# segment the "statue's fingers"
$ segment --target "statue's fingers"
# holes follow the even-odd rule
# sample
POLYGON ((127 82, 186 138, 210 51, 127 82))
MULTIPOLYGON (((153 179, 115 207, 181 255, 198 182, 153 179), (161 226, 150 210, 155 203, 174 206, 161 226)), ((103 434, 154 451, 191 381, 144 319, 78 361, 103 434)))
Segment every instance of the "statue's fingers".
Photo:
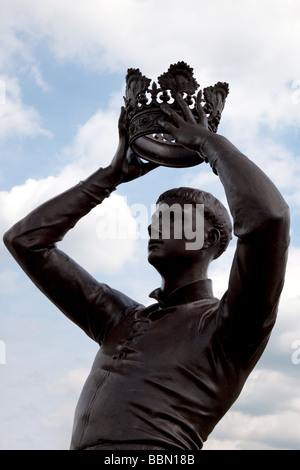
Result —
POLYGON ((187 121, 187 122, 194 123, 195 123, 195 119, 191 109, 181 94, 182 93, 176 93, 176 99, 182 110, 187 121))
POLYGON ((120 110, 119 118, 118 122, 120 126, 121 124, 123 127, 124 123, 125 115, 126 111, 124 106, 122 106, 120 110))
POLYGON ((200 91, 197 96, 196 98, 196 102, 195 104, 198 116, 198 123, 200 124, 204 124, 207 129, 208 127, 208 121, 207 116, 205 112, 204 107, 202 104, 204 101, 202 98, 202 91, 200 91))
POLYGON ((197 105, 197 111, 199 119, 199 121, 198 122, 205 125, 207 127, 208 127, 208 123, 207 116, 204 110, 204 108, 201 103, 202 102, 198 102, 197 105))
POLYGON ((118 120, 118 124, 119 134, 122 135, 126 134, 126 111, 125 107, 122 106, 120 112, 119 118, 118 120))
MULTIPOLYGON (((182 121, 182 119, 175 111, 170 108, 167 104, 163 103, 161 106, 161 109, 178 127, 182 121)), ((163 122, 165 122, 164 120, 163 122)))
POLYGON ((172 124, 168 122, 163 120, 159 120, 158 122, 161 127, 170 134, 171 134, 174 138, 177 130, 178 130, 177 127, 172 124))

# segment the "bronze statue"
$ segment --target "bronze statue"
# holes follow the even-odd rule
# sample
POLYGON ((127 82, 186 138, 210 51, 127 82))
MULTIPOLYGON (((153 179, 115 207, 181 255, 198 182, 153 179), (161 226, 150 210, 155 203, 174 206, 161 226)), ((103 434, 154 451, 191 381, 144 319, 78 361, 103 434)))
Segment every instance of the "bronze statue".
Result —
POLYGON ((144 162, 128 145, 126 109, 122 109, 119 124, 119 146, 109 166, 96 172, 79 184, 38 207, 11 228, 4 236, 5 244, 20 265, 32 280, 57 307, 101 346, 80 396, 75 415, 71 448, 76 450, 87 449, 97 450, 116 449, 200 450, 211 432, 238 397, 247 378, 263 352, 274 325, 284 280, 289 240, 289 209, 281 195, 266 175, 224 137, 208 129, 207 115, 199 99, 195 113, 178 90, 175 95, 180 113, 166 102, 160 103, 160 111, 166 118, 157 118, 160 128, 188 150, 197 153, 199 160, 207 162, 218 176, 224 188, 233 219, 237 245, 227 290, 220 301, 214 297, 207 271, 210 263, 226 249, 231 236, 231 222, 226 210, 213 196, 202 191, 183 188, 168 191, 161 196, 159 204, 180 204, 184 208, 184 204, 204 204, 204 240, 200 250, 187 250, 184 237, 167 239, 162 238, 158 224, 158 235, 149 240, 149 262, 161 273, 162 285, 150 295, 156 300, 151 306, 145 307, 118 291, 97 281, 58 248, 56 244, 84 216, 120 185, 142 176, 157 166, 159 162, 144 162))

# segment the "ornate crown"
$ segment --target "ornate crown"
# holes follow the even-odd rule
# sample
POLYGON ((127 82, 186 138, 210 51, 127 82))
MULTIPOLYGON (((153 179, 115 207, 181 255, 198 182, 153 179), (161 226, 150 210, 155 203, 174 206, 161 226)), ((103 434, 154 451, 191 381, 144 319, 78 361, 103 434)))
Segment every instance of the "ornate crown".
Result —
POLYGON ((184 167, 200 164, 203 160, 199 153, 185 148, 174 140, 172 136, 165 133, 158 123, 159 119, 167 119, 160 108, 161 103, 166 103, 177 112, 182 115, 182 111, 175 97, 175 93, 181 93, 191 109, 197 120, 198 116, 197 106, 201 105, 207 115, 209 131, 217 132, 222 113, 229 90, 228 84, 219 82, 215 85, 201 90, 195 96, 195 93, 199 86, 193 75, 193 69, 184 62, 179 62, 170 66, 167 72, 158 77, 158 86, 154 81, 150 87, 151 80, 142 74, 139 69, 128 69, 126 80, 126 90, 124 100, 125 101, 127 129, 129 137, 129 146, 141 157, 167 166, 184 167))

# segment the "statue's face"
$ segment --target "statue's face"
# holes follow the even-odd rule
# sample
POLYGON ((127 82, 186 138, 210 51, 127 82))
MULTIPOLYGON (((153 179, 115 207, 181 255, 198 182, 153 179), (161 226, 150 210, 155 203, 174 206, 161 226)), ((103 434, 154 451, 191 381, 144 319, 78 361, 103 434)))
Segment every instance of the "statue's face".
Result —
POLYGON ((148 259, 151 264, 155 265, 155 261, 164 258, 196 257, 198 252, 203 246, 205 227, 203 204, 188 204, 184 203, 179 199, 171 199, 169 200, 161 201, 153 215, 149 229, 150 240, 148 246, 148 259))

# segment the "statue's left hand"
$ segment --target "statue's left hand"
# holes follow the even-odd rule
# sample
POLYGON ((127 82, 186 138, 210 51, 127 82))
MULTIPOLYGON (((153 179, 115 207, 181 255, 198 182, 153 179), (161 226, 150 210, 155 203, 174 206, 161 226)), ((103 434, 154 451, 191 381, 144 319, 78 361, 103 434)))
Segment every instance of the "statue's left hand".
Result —
POLYGON ((128 138, 125 125, 125 108, 122 106, 118 124, 119 132, 119 143, 117 151, 110 164, 105 170, 109 173, 116 186, 122 183, 131 181, 144 175, 159 165, 152 162, 145 162, 132 151, 128 144, 128 138))
POLYGON ((175 138, 177 142, 192 150, 200 151, 207 137, 212 135, 208 128, 207 117, 200 102, 196 106, 198 117, 197 121, 195 117, 187 103, 179 92, 176 95, 176 99, 181 108, 183 113, 183 117, 178 114, 174 109, 172 109, 165 103, 161 105, 161 109, 171 122, 160 119, 159 123, 163 128, 167 132, 175 138))

